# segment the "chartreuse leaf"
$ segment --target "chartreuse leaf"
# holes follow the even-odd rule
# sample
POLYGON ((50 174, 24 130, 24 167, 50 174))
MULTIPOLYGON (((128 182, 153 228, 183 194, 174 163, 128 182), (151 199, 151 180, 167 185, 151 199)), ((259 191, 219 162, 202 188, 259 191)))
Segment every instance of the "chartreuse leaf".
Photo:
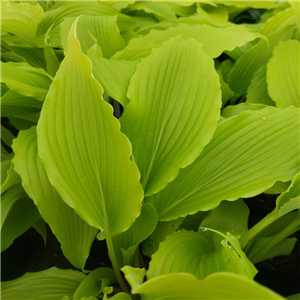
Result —
MULTIPOLYGON (((11 161, 8 162, 10 163, 5 163, 4 167, 5 173, 0 175, 4 175, 5 176, 1 176, 1 194, 5 192, 7 190, 12 186, 19 183, 21 180, 18 174, 15 172, 14 167, 11 161)), ((1 170, 2 172, 3 165, 1 162, 1 170)))
POLYGON ((289 186, 291 182, 290 181, 286 182, 281 182, 279 181, 275 183, 272 187, 265 191, 263 192, 266 194, 280 194, 287 190, 287 189, 289 186))
MULTIPOLYGON (((277 256, 282 255, 290 255, 297 241, 296 237, 292 238, 287 238, 300 229, 300 219, 299 210, 285 215, 274 221, 267 227, 261 230, 257 236, 249 242, 245 251, 250 260, 255 263, 277 256)), ((263 224, 259 221, 260 225, 263 224)), ((268 215, 267 217, 262 220, 267 219, 268 215)), ((298 201, 299 203, 299 196, 298 201)))
POLYGON ((41 236, 42 237, 44 242, 44 246, 46 246, 47 240, 47 229, 44 221, 41 217, 38 221, 33 224, 32 225, 31 227, 35 229, 41 236))
POLYGON ((61 244, 62 250, 65 256, 72 264, 78 268, 83 269, 91 247, 98 230, 88 225, 75 213, 73 209, 66 204, 52 186, 49 181, 46 173, 38 155, 36 132, 36 127, 30 129, 25 131, 21 131, 18 136, 14 141, 13 148, 15 155, 13 162, 16 170, 22 179, 22 184, 27 193, 33 200, 43 218, 49 225, 51 229, 61 244))
POLYGON ((66 203, 71 206, 80 217, 90 225, 97 228, 111 236, 118 234, 128 229, 140 213, 143 192, 139 180, 140 175, 136 166, 130 159, 131 151, 130 141, 120 131, 119 121, 113 117, 111 106, 102 99, 103 89, 92 75, 92 68, 90 60, 81 51, 79 42, 75 35, 77 18, 72 27, 68 39, 68 51, 56 75, 47 95, 37 129, 39 154, 50 181, 66 203))
POLYGON ((249 210, 247 206, 242 199, 237 200, 239 201, 231 202, 225 201, 221 202, 221 204, 206 215, 201 223, 201 227, 206 227, 215 229, 225 233, 228 231, 234 234, 242 235, 248 231, 248 224, 249 210))
POLYGON ((127 96, 127 92, 130 80, 136 69, 137 61, 131 61, 99 58, 89 54, 88 55, 92 62, 93 70, 93 74, 95 78, 102 86, 105 92, 111 97, 121 103, 124 108, 130 101, 127 96))
POLYGON ((274 50, 272 58, 269 61, 267 67, 267 74, 268 92, 270 96, 275 102, 277 107, 283 108, 292 105, 299 107, 300 105, 300 92, 299 88, 300 76, 299 57, 300 49, 300 45, 299 41, 294 40, 290 40, 285 42, 281 42, 274 50))
POLYGON ((188 216, 184 218, 184 220, 180 226, 181 229, 183 229, 191 231, 191 230, 197 232, 201 223, 205 217, 209 212, 201 211, 200 211, 193 215, 188 215, 188 216))
POLYGON ((225 118, 228 118, 233 116, 238 115, 244 111, 250 110, 259 111, 259 110, 267 107, 266 105, 257 103, 252 103, 242 102, 242 103, 235 105, 230 105, 225 107, 222 112, 222 116, 225 118))
POLYGON ((104 288, 114 282, 117 282, 113 269, 109 268, 97 268, 88 274, 80 284, 76 290, 74 294, 73 299, 76 300, 80 299, 83 297, 97 296, 102 292, 104 288))
POLYGON ((267 64, 263 65, 254 73, 247 91, 246 102, 247 103, 258 103, 273 106, 275 106, 275 102, 271 99, 268 93, 268 89, 266 77, 267 68, 267 64))
POLYGON ((258 71, 261 66, 267 63, 269 59, 272 55, 273 49, 277 46, 280 41, 285 41, 290 39, 294 30, 295 25, 290 25, 280 30, 276 31, 268 36, 268 42, 263 39, 254 45, 241 56, 237 61, 231 70, 229 74, 228 81, 230 88, 237 93, 242 94, 246 92, 248 87, 255 72, 258 71))
MULTIPOLYGON (((9 130, 2 125, 1 126, 1 139, 7 146, 11 147, 12 143, 12 142, 15 137, 9 130)), ((3 118, 3 112, 2 101, 1 102, 1 115, 3 118)), ((5 96, 2 96, 1 99, 2 100, 3 98, 5 96)), ((2 171, 2 168, 1 169, 2 171)), ((2 181, 2 178, 1 179, 2 181)))
POLYGON ((130 30, 135 28, 136 24, 131 18, 125 15, 120 13, 114 8, 110 6, 103 2, 95 1, 87 1, 83 2, 79 1, 70 1, 62 3, 62 5, 54 9, 47 11, 42 17, 37 30, 38 35, 44 34, 53 23, 54 25, 53 29, 59 25, 65 18, 70 17, 77 17, 80 15, 106 16, 112 16, 117 15, 118 19, 117 24, 121 31, 125 31, 130 30))
POLYGON ((257 272, 255 268, 241 250, 238 241, 230 234, 230 239, 226 236, 217 232, 213 234, 211 243, 205 236, 193 231, 183 231, 179 232, 175 232, 164 240, 160 245, 158 250, 153 254, 147 274, 147 278, 151 279, 157 276, 170 273, 190 273, 194 275, 199 279, 202 279, 213 273, 220 272, 230 272, 242 275, 252 279, 257 272))
POLYGON ((31 273, 27 273, 21 277, 11 281, 6 282, 2 282, 1 294, 3 299, 12 300, 61 300, 65 296, 72 296, 85 277, 83 273, 73 270, 62 270, 55 267, 39 272, 31 273))
POLYGON ((30 40, 35 38, 38 24, 44 12, 42 8, 39 4, 32 5, 28 3, 15 3, 8 1, 1 1, 1 29, 17 36, 21 38, 26 40, 30 40))
POLYGON ((163 43, 171 37, 175 37, 179 35, 183 38, 193 38, 198 42, 203 44, 203 49, 205 53, 214 58, 219 56, 224 50, 232 50, 237 47, 243 45, 247 42, 254 40, 255 38, 262 37, 261 34, 250 32, 244 27, 239 27, 217 28, 205 25, 197 27, 189 26, 182 24, 176 27, 173 27, 163 31, 158 31, 154 30, 144 37, 131 40, 123 50, 115 54, 113 58, 117 59, 134 60, 140 59, 149 55, 153 48, 161 46, 163 43))
POLYGON ((298 161, 299 153, 299 109, 294 107, 283 109, 268 107, 258 111, 246 111, 237 116, 223 120, 219 124, 212 140, 192 165, 180 171, 178 177, 161 192, 147 199, 153 204, 158 212, 159 220, 169 220, 195 213, 200 210, 210 210, 218 206, 222 200, 234 200, 245 197, 251 197, 261 193, 270 187, 277 181, 287 181, 292 179, 299 167, 298 161), (288 150, 285 145, 289 145, 288 150))
POLYGON ((139 64, 130 82, 128 90, 128 96, 131 101, 120 120, 122 125, 122 130, 129 138, 133 146, 133 155, 141 173, 141 180, 147 196, 160 191, 177 176, 179 169, 185 167, 193 162, 213 135, 219 115, 221 103, 221 95, 218 77, 215 71, 212 59, 203 52, 201 45, 191 39, 187 40, 177 37, 168 41, 158 49, 154 49, 150 56, 139 64))
POLYGON ((179 228, 184 219, 183 218, 179 218, 176 220, 169 221, 163 222, 158 222, 156 227, 153 233, 144 241, 142 245, 143 253, 149 257, 151 257, 153 253, 155 253, 156 252, 158 248, 160 243, 165 240, 166 236, 170 235, 179 228))
POLYGON ((10 89, 24 96, 32 97, 38 100, 44 100, 45 97, 48 91, 49 87, 52 82, 52 78, 47 72, 42 69, 35 68, 26 63, 19 63, 9 62, 5 63, 1 62, 1 81, 5 83, 10 89))
POLYGON ((8 90, 2 98, 1 96, 1 116, 4 117, 12 117, 18 115, 22 116, 23 115, 28 115, 32 114, 39 113, 43 104, 43 102, 31 97, 27 97, 20 94, 12 90, 8 90))
POLYGON ((272 300, 279 299, 284 300, 284 298, 252 280, 240 275, 225 272, 212 274, 202 280, 198 280, 194 275, 186 273, 168 274, 156 277, 142 284, 144 275, 143 270, 138 274, 136 269, 126 266, 121 270, 125 273, 125 277, 132 287, 132 293, 137 294, 141 294, 143 300, 161 300, 165 299, 180 300, 185 300, 220 299, 224 300, 257 299, 268 299, 272 300))
MULTIPOLYGON (((113 237, 113 242, 118 263, 119 267, 126 265, 132 265, 133 263, 134 256, 138 250, 137 249, 140 243, 146 239, 154 230, 157 224, 157 213, 153 205, 149 203, 145 203, 142 207, 140 216, 136 220, 130 228, 126 231, 120 234, 113 237)), ((136 254, 139 255, 139 253, 136 254)))
MULTIPOLYGON (((101 47, 104 58, 109 58, 118 51, 122 50, 125 46, 125 42, 119 32, 119 29, 117 25, 117 16, 83 16, 78 20, 77 31, 77 37, 80 42, 81 48, 83 53, 85 53, 94 45, 96 40, 98 45, 101 47)), ((71 26, 75 19, 75 17, 71 18, 66 18, 61 24, 61 42, 65 50, 67 50, 67 37, 70 30, 71 26)))
POLYGON ((54 51, 51 47, 49 47, 48 43, 50 27, 48 31, 46 32, 44 42, 44 55, 45 59, 46 67, 47 72, 52 76, 56 76, 55 75, 60 65, 59 61, 54 51))
MULTIPOLYGON (((25 232, 29 229, 31 225, 38 221, 41 217, 36 207, 31 199, 27 196, 25 192, 21 195, 10 195, 9 199, 6 198, 7 194, 12 190, 17 190, 19 187, 19 185, 14 185, 7 191, 6 191, 2 197, 2 201, 9 202, 4 204, 9 206, 9 211, 4 221, 3 219, 3 225, 1 231, 1 253, 5 250, 10 247, 14 240, 25 232)), ((7 208, 5 208, 5 212, 7 212, 7 208)))
POLYGON ((109 298, 105 297, 103 298, 104 300, 108 299, 115 300, 130 300, 132 299, 128 294, 121 292, 123 293, 119 293, 109 298))
POLYGON ((269 9, 278 7, 283 4, 279 3, 281 2, 269 0, 261 1, 238 1, 218 0, 214 0, 213 2, 216 4, 221 4, 227 6, 234 6, 240 8, 249 8, 247 7, 269 9))

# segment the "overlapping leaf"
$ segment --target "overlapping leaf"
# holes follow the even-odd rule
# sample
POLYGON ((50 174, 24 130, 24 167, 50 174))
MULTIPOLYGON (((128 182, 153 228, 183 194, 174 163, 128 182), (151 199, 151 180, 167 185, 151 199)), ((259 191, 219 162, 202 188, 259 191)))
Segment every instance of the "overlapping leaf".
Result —
POLYGON ((195 275, 198 279, 202 279, 213 273, 220 272, 230 272, 242 275, 252 279, 257 272, 255 268, 245 255, 241 250, 238 241, 231 235, 230 240, 214 233, 212 243, 204 236, 192 231, 184 231, 174 233, 166 238, 160 245, 158 250, 152 257, 147 274, 147 278, 151 279, 157 276, 170 273, 189 273, 195 275))
POLYGON ((130 82, 128 96, 131 101, 121 118, 122 130, 129 138, 133 146, 133 155, 141 173, 141 180, 147 196, 160 191, 172 180, 177 176, 179 169, 185 167, 194 161, 211 138, 214 132, 219 115, 220 104, 220 87, 217 74, 214 69, 212 59, 204 53, 201 46, 193 40, 187 40, 177 37, 166 42, 162 47, 153 50, 152 54, 139 65, 130 82))
POLYGON ((115 59, 136 60, 148 56, 151 52, 152 48, 158 47, 162 45, 164 41, 168 40, 171 37, 175 37, 179 35, 184 38, 193 38, 198 42, 203 44, 203 49, 205 53, 212 57, 217 57, 225 50, 233 50, 233 49, 257 38, 262 37, 261 34, 249 32, 246 28, 242 27, 215 28, 207 25, 199 26, 189 26, 182 24, 176 27, 173 27, 163 31, 156 31, 154 30, 144 37, 131 40, 125 49, 113 55, 115 59))
POLYGON ((65 296, 72 296, 85 277, 85 275, 80 272, 72 270, 61 270, 55 267, 43 271, 32 273, 28 273, 17 279, 7 282, 2 282, 1 294, 3 299, 12 300, 20 299, 29 300, 61 300, 65 296))
POLYGON ((65 256, 72 264, 78 268, 83 269, 92 244, 98 230, 88 225, 64 202, 51 185, 48 179, 45 171, 37 152, 36 129, 34 127, 26 131, 20 132, 13 144, 13 149, 15 154, 14 161, 15 168, 21 177, 23 186, 29 196, 33 199, 43 218, 47 222, 61 244, 62 250, 65 256))
POLYGON ((1 1, 1 30, 3 30, 13 34, 23 39, 30 40, 35 38, 38 25, 40 19, 44 13, 42 7, 38 4, 33 5, 29 3, 15 3, 8 1, 1 1))
POLYGON ((267 74, 268 92, 270 96, 275 102, 277 107, 283 108, 292 105, 299 107, 300 105, 300 91, 299 87, 300 77, 299 57, 300 49, 300 43, 295 40, 290 40, 285 42, 281 42, 274 50, 272 58, 269 61, 267 67, 267 74))
POLYGON ((125 275, 132 288, 132 293, 136 293, 141 294, 143 300, 161 300, 166 299, 179 300, 186 299, 184 300, 220 299, 224 300, 257 299, 279 299, 283 300, 284 298, 254 281, 239 275, 225 272, 213 274, 207 277, 203 280, 199 280, 191 274, 183 273, 161 275, 150 280, 142 284, 145 273, 145 270, 135 269, 127 266, 122 269, 125 275))
POLYGON ((103 89, 93 77, 92 72, 91 62, 81 51, 79 42, 75 35, 76 24, 75 20, 68 39, 68 52, 58 71, 50 88, 42 111, 40 120, 37 128, 39 153, 50 181, 64 200, 68 204, 89 224, 106 232, 110 235, 116 235, 128 229, 140 213, 143 194, 139 179, 139 173, 135 164, 130 161, 131 149, 128 139, 120 132, 118 120, 113 117, 111 107, 102 99, 103 89))
POLYGON ((209 210, 219 205, 221 200, 235 200, 241 197, 251 197, 260 193, 270 187, 277 181, 287 181, 292 179, 299 167, 298 161, 299 153, 299 109, 292 107, 283 110, 277 108, 270 107, 257 111, 246 111, 238 116, 221 121, 212 140, 193 164, 180 172, 177 178, 159 193, 147 199, 156 207, 160 220, 169 220, 195 213, 200 210, 209 210))

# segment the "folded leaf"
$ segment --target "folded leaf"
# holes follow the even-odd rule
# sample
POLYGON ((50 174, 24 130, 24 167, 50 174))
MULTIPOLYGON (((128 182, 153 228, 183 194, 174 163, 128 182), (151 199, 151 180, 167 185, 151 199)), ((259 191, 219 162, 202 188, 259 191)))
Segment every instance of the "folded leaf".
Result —
POLYGON ((285 42, 281 42, 274 50, 272 58, 269 61, 267 67, 267 74, 268 92, 270 96, 275 102, 277 107, 283 108, 292 105, 300 108, 300 92, 299 88, 300 76, 299 57, 300 49, 300 45, 299 41, 294 40, 290 40, 285 42))
POLYGON ((235 200, 239 198, 251 197, 261 193, 278 181, 290 181, 299 168, 298 160, 299 154, 299 109, 292 107, 283 110, 273 107, 269 107, 258 111, 246 111, 239 115, 219 122, 215 135, 195 162, 180 172, 177 178, 160 193, 148 198, 148 201, 154 205, 158 212, 160 220, 169 220, 195 213, 200 210, 210 210, 218 206, 222 200, 235 200))
POLYGON ((80 272, 72 270, 61 270, 55 267, 39 272, 31 273, 27 273, 21 277, 8 282, 2 282, 1 294, 3 299, 12 300, 61 300, 65 296, 73 296, 73 295, 77 288, 85 277, 85 275, 80 272))
POLYGON ((115 54, 113 58, 117 59, 132 60, 140 59, 149 55, 153 48, 160 46, 171 37, 175 37, 179 35, 183 38, 193 38, 198 42, 203 44, 203 49, 205 53, 214 58, 219 56, 224 50, 233 50, 233 49, 257 38, 262 36, 257 33, 250 32, 244 27, 239 27, 217 28, 205 25, 195 27, 182 24, 176 27, 173 27, 163 31, 152 30, 149 34, 142 38, 132 39, 126 47, 121 51, 115 54))
POLYGON ((39 154, 50 181, 66 203, 71 206, 80 217, 90 225, 106 232, 110 235, 116 235, 128 229, 140 213, 143 192, 139 180, 140 175, 136 166, 130 159, 131 151, 130 141, 120 131, 119 121, 113 117, 111 106, 102 99, 103 89, 92 75, 92 68, 90 60, 81 51, 79 42, 75 34, 77 19, 72 26, 68 40, 68 51, 58 71, 50 88, 41 113, 41 117, 37 129, 39 154))
MULTIPOLYGON (((6 164, 3 169, 8 171, 4 172, 3 176, 1 176, 1 194, 3 193, 11 187, 16 184, 20 183, 21 180, 18 174, 15 172, 13 164, 9 160, 9 165, 6 164)), ((3 167, 1 162, 1 172, 3 167)))
POLYGON ((152 257, 147 274, 147 278, 151 279, 157 276, 170 273, 190 273, 194 275, 199 279, 202 279, 213 273, 220 272, 229 272, 242 275, 252 279, 257 271, 241 250, 238 242, 232 235, 229 240, 225 235, 225 239, 216 233, 213 233, 213 241, 211 244, 205 236, 196 232, 183 230, 183 231, 174 233, 166 238, 160 245, 158 250, 152 257))
POLYGON ((150 56, 140 63, 130 82, 128 96, 131 101, 120 120, 123 132, 128 136, 133 146, 133 155, 141 173, 141 179, 146 195, 151 195, 160 191, 177 176, 179 169, 185 167, 193 162, 211 138, 215 130, 221 104, 221 96, 218 76, 215 72, 212 59, 204 53, 201 46, 193 40, 187 40, 177 37, 166 42, 162 47, 153 50, 150 56))
POLYGON ((92 227, 87 224, 64 202, 56 191, 52 186, 49 181, 43 166, 38 155, 36 135, 36 127, 30 129, 25 131, 21 131, 18 136, 14 141, 13 148, 15 155, 13 162, 16 170, 22 179, 22 184, 27 193, 33 200, 43 218, 49 225, 51 229, 61 244, 62 250, 65 256, 72 264, 78 268, 83 269, 92 244, 98 231, 97 229, 92 227))

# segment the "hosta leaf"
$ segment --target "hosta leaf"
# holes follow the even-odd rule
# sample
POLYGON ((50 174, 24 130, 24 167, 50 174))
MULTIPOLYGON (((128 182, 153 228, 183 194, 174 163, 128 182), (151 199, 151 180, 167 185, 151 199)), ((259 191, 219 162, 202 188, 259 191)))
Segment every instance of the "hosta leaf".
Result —
POLYGON ((6 219, 6 218, 12 209, 16 202, 20 199, 27 197, 27 195, 21 185, 18 185, 14 187, 9 189, 5 192, 2 192, 1 195, 1 229, 6 219))
POLYGON ((213 234, 213 240, 212 245, 205 237, 196 232, 183 230, 183 231, 174 233, 166 238, 160 245, 158 250, 152 257, 147 274, 147 278, 151 279, 157 276, 170 273, 190 273, 194 275, 199 279, 202 279, 213 273, 220 272, 230 272, 242 275, 252 279, 257 272, 255 268, 247 258, 245 254, 239 249, 239 244, 235 238, 231 235, 231 241, 234 240, 235 244, 231 243, 216 233, 213 234))
POLYGON ((102 99, 103 89, 93 77, 91 62, 81 51, 79 42, 75 35, 76 24, 75 20, 68 39, 68 51, 58 71, 50 88, 41 113, 41 117, 37 128, 39 153, 50 181, 66 203, 75 209, 79 216, 89 224, 106 232, 110 235, 116 235, 128 229, 140 213, 143 192, 139 180, 139 173, 135 164, 130 161, 131 149, 129 141, 120 131, 119 121, 112 116, 112 107, 102 99))
POLYGON ((215 229, 225 233, 228 231, 233 234, 237 234, 241 235, 248 231, 248 223, 249 211, 248 206, 244 203, 242 199, 232 202, 224 201, 216 208, 210 212, 205 217, 201 223, 201 227, 206 227, 215 229))
POLYGON ((187 40, 177 37, 166 42, 162 47, 153 50, 152 54, 138 65, 129 85, 128 96, 131 101, 120 120, 122 125, 122 130, 129 138, 133 146, 133 155, 141 173, 141 180, 147 196, 160 191, 177 176, 179 169, 185 167, 193 162, 213 135, 219 115, 221 94, 218 76, 214 69, 212 59, 204 53, 201 46, 193 40, 187 40))
POLYGON ((52 82, 52 77, 49 75, 42 69, 35 68, 26 63, 19 63, 9 62, 5 63, 1 62, 1 81, 5 83, 10 89, 24 96, 31 97, 35 98, 43 101, 48 91, 49 87, 52 82))
POLYGON ((270 96, 275 102, 277 107, 283 108, 292 105, 299 107, 300 105, 300 92, 299 88, 300 76, 299 57, 300 49, 300 45, 299 41, 294 40, 290 40, 285 42, 281 42, 274 50, 272 58, 269 61, 267 67, 267 75, 268 91, 270 96))
MULTIPOLYGON (((117 25, 117 16, 83 16, 79 19, 76 34, 77 32, 77 37, 80 42, 81 48, 84 53, 93 46, 96 40, 98 45, 101 47, 104 58, 108 58, 125 47, 125 43, 122 37, 119 32, 117 25)), ((61 24, 61 32, 65 34, 61 34, 61 42, 65 50, 67 50, 67 37, 70 30, 72 24, 76 18, 74 17, 72 18, 66 18, 61 24)))
POLYGON ((260 299, 268 299, 272 300, 279 299, 284 300, 284 298, 274 292, 250 279, 236 274, 222 272, 210 275, 203 280, 199 280, 191 274, 183 273, 161 275, 150 280, 142 284, 140 278, 144 277, 142 273, 138 275, 135 269, 128 267, 122 268, 126 278, 132 286, 132 293, 141 294, 143 300, 161 300, 165 299, 182 300, 223 299, 233 300, 260 299))
POLYGON ((80 284, 78 288, 76 290, 73 297, 74 300, 80 299, 85 296, 87 297, 90 296, 97 296, 102 292, 104 288, 114 282, 117 282, 113 269, 109 268, 97 268, 88 274, 80 284))
POLYGON ((92 55, 88 55, 92 62, 93 70, 93 74, 95 78, 102 86, 105 92, 111 97, 119 102, 125 107, 129 102, 127 95, 128 88, 131 77, 135 71, 137 63, 137 61, 133 61, 119 60, 112 59, 98 58, 92 55))
POLYGON ((132 255, 127 254, 127 258, 125 261, 124 257, 128 249, 132 247, 130 251, 133 255, 134 254, 139 244, 147 238, 154 230, 157 224, 158 219, 157 218, 157 213, 153 205, 149 203, 145 203, 142 207, 140 216, 136 220, 130 228, 126 231, 120 234, 113 237, 113 242, 117 259, 119 266, 128 265, 132 265, 133 261, 132 255))
POLYGON ((21 277, 8 282, 2 282, 1 294, 3 299, 12 300, 61 300, 65 296, 73 296, 73 295, 77 288, 85 277, 85 275, 80 272, 72 270, 61 270, 55 267, 39 272, 31 273, 27 273, 21 277))
POLYGON ((31 97, 27 97, 20 94, 12 90, 8 90, 2 98, 1 96, 1 116, 4 117, 12 117, 16 115, 34 114, 40 112, 43 103, 40 101, 31 97))
POLYGON ((160 220, 169 220, 195 213, 200 210, 209 210, 215 208, 223 200, 234 200, 245 197, 251 197, 261 193, 278 181, 287 181, 292 179, 299 167, 298 161, 299 153, 299 109, 292 107, 283 110, 273 107, 269 107, 258 111, 246 111, 239 115, 220 122, 213 138, 195 162, 190 166, 180 171, 179 176, 161 192, 147 199, 154 205, 158 212, 160 220), (289 145, 288 150, 285 145, 289 145))
POLYGON ((248 42, 262 36, 260 34, 249 32, 245 27, 241 27, 216 28, 205 25, 196 27, 184 25, 183 24, 176 27, 170 28, 164 31, 157 31, 153 30, 149 34, 142 38, 132 39, 126 47, 121 51, 115 54, 113 58, 117 59, 134 60, 140 59, 149 55, 154 47, 158 47, 162 45, 164 41, 168 40, 171 37, 175 37, 179 35, 186 39, 190 37, 195 39, 198 42, 203 44, 203 49, 205 53, 214 58, 219 56, 224 50, 232 50, 237 47, 243 45, 248 42))
MULTIPOLYGON (((41 216, 40 215, 32 200, 25 194, 15 201, 9 213, 4 221, 1 232, 1 253, 5 250, 10 247, 14 240, 28 230, 30 226, 39 220, 41 216)), ((16 185, 10 188, 15 190, 16 185)))
POLYGON ((36 36, 37 27, 41 17, 44 13, 42 7, 38 4, 32 5, 28 3, 13 3, 9 1, 1 1, 1 29, 24 39, 29 40, 34 39, 36 36))
POLYGON ((215 5, 216 4, 220 4, 228 6, 233 6, 241 8, 246 8, 250 7, 255 8, 261 8, 265 9, 269 8, 275 8, 281 5, 281 3, 277 1, 268 0, 262 1, 237 1, 219 0, 214 0, 215 5))
MULTIPOLYGON (((5 176, 1 176, 1 194, 5 192, 7 190, 12 186, 20 182, 21 181, 19 175, 14 171, 14 167, 12 163, 10 162, 9 161, 9 166, 8 168, 7 163, 4 167, 5 170, 8 170, 3 175, 5 176)), ((1 172, 3 167, 1 162, 1 172)))
POLYGON ((289 188, 290 182, 291 181, 285 182, 281 182, 279 181, 275 183, 272 187, 265 191, 264 192, 264 193, 269 194, 280 194, 287 190, 288 186, 289 188))
MULTIPOLYGON (((2 125, 1 126, 1 139, 4 144, 5 144, 9 147, 11 147, 12 143, 12 142, 15 137, 9 130, 2 125)), ((2 101, 1 104, 1 116, 3 116, 2 113, 3 109, 2 108, 2 101)), ((2 163, 1 165, 1 175, 2 173, 2 163)), ((1 183, 3 179, 3 177, 2 176, 1 179, 1 183)), ((1 100, 3 98, 2 96, 1 100)))
POLYGON ((34 127, 26 131, 20 132, 18 136, 14 141, 13 148, 15 154, 14 161, 15 169, 22 178, 22 184, 28 195, 33 199, 43 218, 47 222, 61 244, 62 250, 66 258, 76 267, 83 269, 92 244, 98 230, 86 224, 61 198, 52 186, 49 181, 43 166, 38 155, 37 149, 36 128, 34 127))
POLYGON ((247 103, 258 103, 268 105, 275 106, 274 102, 270 97, 268 93, 268 89, 266 77, 267 67, 266 65, 263 65, 254 73, 247 91, 246 102, 247 103))
POLYGON ((226 106, 224 110, 222 111, 222 115, 224 118, 228 118, 233 116, 238 115, 244 111, 251 110, 259 111, 260 110, 267 107, 266 106, 266 105, 261 104, 242 102, 244 103, 241 103, 236 105, 232 105, 226 106))
POLYGON ((246 92, 252 78, 255 72, 263 65, 267 63, 272 54, 273 50, 278 44, 281 41, 289 40, 291 37, 294 30, 295 25, 290 25, 280 30, 276 31, 268 36, 269 42, 263 39, 254 45, 241 56, 237 61, 231 70, 229 74, 228 81, 230 88, 237 93, 242 94, 246 92))
POLYGON ((120 13, 114 8, 110 6, 103 2, 95 1, 84 1, 86 2, 78 1, 69 1, 64 3, 60 6, 54 9, 47 11, 42 17, 38 27, 38 31, 37 31, 39 35, 45 33, 52 24, 54 24, 54 28, 60 24, 64 19, 68 17, 77 17, 80 15, 111 16, 117 15, 118 19, 117 23, 121 31, 126 31, 135 28, 136 22, 130 19, 130 17, 120 13))
POLYGON ((132 298, 126 293, 121 292, 121 293, 116 294, 113 296, 109 298, 103 298, 104 300, 108 299, 115 300, 131 300, 132 298))

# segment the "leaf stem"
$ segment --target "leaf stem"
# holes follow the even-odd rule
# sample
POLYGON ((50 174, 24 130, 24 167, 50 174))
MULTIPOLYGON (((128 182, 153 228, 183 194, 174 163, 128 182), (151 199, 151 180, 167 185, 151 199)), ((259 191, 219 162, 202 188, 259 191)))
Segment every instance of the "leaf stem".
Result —
POLYGON ((121 288, 124 292, 129 293, 121 274, 116 257, 113 244, 112 237, 109 235, 107 235, 106 240, 108 251, 109 257, 111 261, 113 268, 119 284, 121 288))

